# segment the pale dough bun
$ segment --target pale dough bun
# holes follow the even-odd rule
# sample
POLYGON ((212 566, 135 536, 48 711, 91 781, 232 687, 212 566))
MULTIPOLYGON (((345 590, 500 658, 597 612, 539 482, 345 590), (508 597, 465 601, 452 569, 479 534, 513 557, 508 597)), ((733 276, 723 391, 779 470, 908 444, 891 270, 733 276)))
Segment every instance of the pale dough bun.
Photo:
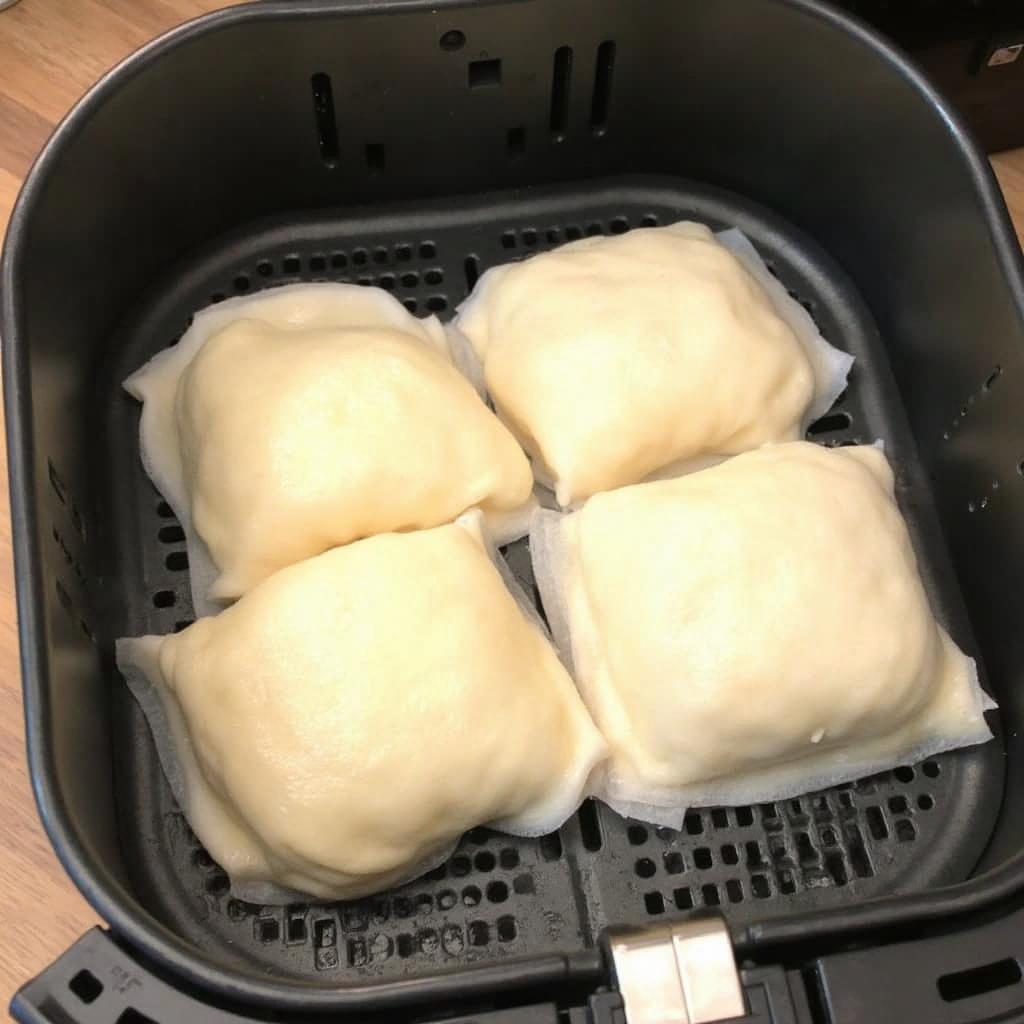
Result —
POLYGON ((943 750, 991 738, 981 711, 992 706, 978 686, 973 662, 958 649, 932 615, 905 524, 894 500, 893 475, 883 452, 876 447, 825 448, 802 441, 743 454, 702 472, 600 494, 571 516, 540 512, 530 539, 538 580, 555 636, 570 648, 578 686, 612 752, 605 797, 625 812, 676 822, 688 805, 748 803, 778 799, 859 777, 943 750))
POLYGON ((554 489, 559 504, 566 507, 598 492, 637 482, 672 463, 709 456, 722 456, 801 437, 811 413, 819 416, 840 392, 852 359, 827 345, 804 310, 784 293, 744 237, 734 230, 717 239, 705 225, 682 222, 666 227, 635 230, 621 236, 587 238, 485 273, 457 315, 455 329, 467 336, 483 368, 483 378, 497 410, 533 458, 536 478, 554 489))
POLYGON ((330 551, 275 573, 218 616, 201 619, 179 634, 118 641, 118 660, 151 723, 165 769, 194 831, 229 876, 236 894, 259 882, 330 899, 351 899, 390 887, 436 865, 465 830, 483 823, 525 836, 556 830, 577 807, 605 747, 562 664, 542 631, 523 615, 486 551, 474 521, 424 531, 381 535, 330 551))
POLYGON ((186 528, 201 543, 189 551, 198 612, 211 611, 204 599, 233 600, 276 570, 331 547, 379 532, 430 527, 451 521, 472 506, 483 509, 495 531, 531 501, 532 477, 524 452, 453 364, 438 320, 416 320, 388 293, 351 284, 293 285, 205 310, 176 346, 159 355, 125 383, 144 404, 141 434, 144 463, 186 528))

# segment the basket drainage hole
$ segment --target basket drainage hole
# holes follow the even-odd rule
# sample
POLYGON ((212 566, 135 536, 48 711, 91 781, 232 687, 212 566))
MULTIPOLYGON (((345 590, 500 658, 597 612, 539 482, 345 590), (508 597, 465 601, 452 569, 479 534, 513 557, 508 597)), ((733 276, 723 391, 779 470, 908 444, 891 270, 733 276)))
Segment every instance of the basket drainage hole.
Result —
POLYGON ((516 877, 513 883, 513 891, 518 895, 532 895, 535 891, 535 885, 532 877, 528 874, 523 874, 516 877))
POLYGON ((586 800, 580 807, 578 814, 582 841, 585 849, 591 852, 599 851, 602 847, 603 839, 597 809, 593 800, 586 800))
POLYGON ((630 825, 627 830, 627 836, 628 840, 631 845, 641 845, 647 841, 648 837, 648 833, 647 829, 639 825, 630 825))
POLYGON ((850 414, 844 411, 839 411, 822 416, 807 428, 807 436, 814 436, 848 429, 852 424, 852 418, 850 414))
POLYGON ((558 833, 554 832, 541 837, 539 843, 540 850, 542 857, 545 861, 552 861, 560 859, 563 851, 560 837, 558 833))
POLYGON ((166 501, 160 501, 157 506, 157 514, 162 518, 174 518, 174 511, 166 501))
POLYGON ((103 985, 88 969, 82 969, 69 980, 69 988, 84 1004, 91 1004, 103 992, 103 985))
POLYGON ((187 552, 182 551, 170 553, 165 559, 165 564, 168 569, 174 571, 182 571, 188 569, 189 564, 187 552))
POLYGON ((506 901, 509 893, 507 885, 503 882, 499 881, 495 881, 487 885, 486 893, 488 901, 497 904, 502 903, 506 901))
POLYGON ((642 878, 651 878, 656 872, 656 866, 654 862, 648 858, 643 858, 636 861, 635 866, 635 871, 638 876, 642 878))
POLYGON ((923 794, 917 797, 917 804, 919 808, 924 811, 931 810, 934 806, 934 800, 929 794, 923 794))
POLYGON ((647 912, 652 915, 658 915, 664 913, 665 907, 664 897, 659 892, 651 892, 644 895, 644 901, 647 912))
POLYGON ((185 534, 182 527, 176 524, 162 527, 159 531, 158 535, 160 542, 166 544, 179 543, 185 541, 185 534))
POLYGON ((162 590, 156 592, 153 596, 153 603, 156 608, 168 608, 173 606, 176 602, 176 594, 172 591, 166 590, 162 590))
POLYGON ((472 291, 479 277, 479 260, 475 255, 471 254, 465 258, 463 266, 466 284, 467 295, 472 291))
POLYGON ((1022 972, 1019 964, 1014 958, 1007 958, 981 966, 941 976, 937 980, 938 990, 944 1001, 952 1002, 981 995, 1020 983, 1022 978, 1022 972))

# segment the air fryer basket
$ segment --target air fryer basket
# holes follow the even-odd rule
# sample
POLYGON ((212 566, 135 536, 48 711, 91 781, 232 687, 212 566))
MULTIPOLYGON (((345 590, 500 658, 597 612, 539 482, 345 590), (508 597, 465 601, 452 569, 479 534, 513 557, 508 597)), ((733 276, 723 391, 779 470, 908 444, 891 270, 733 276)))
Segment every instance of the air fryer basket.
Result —
MULTIPOLYGON (((607 926, 677 919, 695 908, 718 908, 746 956, 771 962, 806 941, 871 941, 881 928, 951 920, 1024 889, 1021 771, 1024 458, 1024 304, 1019 252, 987 169, 944 106, 904 61, 856 25, 806 0, 702 4, 608 0, 532 0, 481 4, 262 3, 206 17, 151 45, 105 79, 61 125, 33 172, 13 217, 3 262, 4 363, 30 765, 45 824, 69 872, 123 940, 173 976, 238 1001, 304 1010, 388 1005, 598 975, 597 940, 607 926), (111 664, 114 637, 180 629, 191 620, 183 532, 140 468, 137 409, 119 382, 158 350, 177 341, 195 310, 231 295, 298 280, 343 280, 388 287, 414 312, 449 316, 483 269, 575 238, 683 218, 741 227, 830 341, 858 357, 847 393, 809 433, 825 445, 884 439, 933 605, 961 645, 975 656, 1002 709, 995 742, 782 804, 691 811, 680 833, 625 821, 591 801, 558 833, 536 842, 474 829, 446 865, 398 891, 351 903, 256 907, 230 897, 226 877, 190 832, 163 779, 144 720, 111 664)), ((516 575, 534 592, 525 540, 506 551, 516 575)))

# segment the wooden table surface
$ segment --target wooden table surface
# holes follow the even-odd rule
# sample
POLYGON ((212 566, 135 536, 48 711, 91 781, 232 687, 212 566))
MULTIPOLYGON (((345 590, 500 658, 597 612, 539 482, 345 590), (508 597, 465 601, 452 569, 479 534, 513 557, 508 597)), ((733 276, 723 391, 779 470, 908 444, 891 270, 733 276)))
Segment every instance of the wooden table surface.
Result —
MULTIPOLYGON (((0 236, 4 231, 20 182, 56 122, 104 71, 140 45, 173 25, 226 3, 209 0, 26 0, 0 13, 0 236)), ((0 438, 0 638, 0 922, 0 1006, 4 1006, 16 987, 48 964, 97 919, 62 872, 39 825, 25 770, 6 472, 6 454, 0 438)), ((1024 148, 993 159, 1019 232, 1024 237, 1024 148)))

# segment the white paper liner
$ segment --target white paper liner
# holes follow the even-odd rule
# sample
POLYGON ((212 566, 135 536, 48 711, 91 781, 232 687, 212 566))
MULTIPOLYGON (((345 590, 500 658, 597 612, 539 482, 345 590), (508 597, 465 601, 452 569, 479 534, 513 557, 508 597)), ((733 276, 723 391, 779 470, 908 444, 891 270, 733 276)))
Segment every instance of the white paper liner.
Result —
MULTIPOLYGON (((815 395, 801 423, 801 434, 830 408, 845 388, 854 357, 834 347, 821 334, 813 319, 800 303, 792 298, 771 272, 749 239, 736 227, 715 233, 715 237, 738 258, 762 287, 778 314, 794 333, 810 362, 815 381, 815 395)), ((474 382, 479 380, 481 389, 485 388, 483 366, 469 339, 459 327, 459 320, 478 304, 486 303, 490 292, 513 264, 503 264, 489 269, 481 276, 469 297, 457 307, 455 319, 446 326, 451 350, 458 351, 460 368, 474 382)), ((729 456, 709 454, 676 460, 650 474, 645 480, 662 479, 682 475, 713 465, 729 456)), ((528 452, 537 482, 554 495, 558 493, 558 483, 550 470, 528 452)), ((550 501, 541 498, 541 505, 577 509, 581 503, 570 503, 561 499, 550 501)), ((523 442, 514 427, 499 412, 499 416, 518 441, 523 442)))
MULTIPOLYGON (((453 343, 435 315, 417 320, 391 295, 381 289, 348 284, 322 282, 287 285, 227 300, 196 313, 193 322, 177 344, 158 353, 123 382, 126 391, 143 404, 140 426, 140 454, 146 473, 171 507, 184 532, 189 565, 189 581, 196 618, 216 614, 225 604, 209 597, 210 588, 220 574, 207 547, 195 531, 191 518, 191 505, 185 487, 174 407, 178 380, 209 337, 241 318, 268 318, 297 326, 367 325, 391 327, 416 334, 451 361, 482 396, 482 378, 464 349, 453 343), (311 292, 330 301, 315 306, 316 315, 308 315, 309 304, 303 301, 311 292)), ((526 535, 536 499, 532 498, 523 508, 493 515, 488 527, 502 546, 526 535)))
MULTIPOLYGON (((643 787, 616 775, 613 767, 594 777, 592 793, 621 815, 679 830, 686 812, 690 807, 747 805, 781 800, 851 782, 899 765, 914 763, 940 752, 987 742, 993 736, 982 714, 998 706, 980 687, 974 659, 968 659, 970 674, 967 683, 970 712, 964 716, 963 730, 955 733, 929 732, 925 725, 913 744, 894 749, 891 734, 852 746, 827 746, 792 761, 752 771, 667 789, 643 787)), ((586 639, 588 624, 573 621, 567 594, 572 574, 576 571, 574 543, 567 537, 566 525, 573 516, 541 509, 535 516, 530 531, 530 546, 534 575, 557 648, 576 680, 585 704, 591 708, 594 699, 588 691, 594 671, 595 658, 586 639)), ((953 643, 942 630, 944 642, 953 643)))
MULTIPOLYGON (((254 832, 243 824, 206 781, 194 752, 176 696, 164 683, 157 656, 164 637, 152 636, 118 639, 115 646, 117 666, 147 720, 162 768, 173 794, 195 834, 228 875, 232 896, 247 902, 274 905, 323 898, 269 881, 235 877, 228 865, 240 859, 254 872, 271 873, 254 832)), ((536 837, 555 831, 571 816, 594 787, 593 778, 601 772, 607 749, 595 730, 592 743, 582 746, 572 772, 547 800, 515 816, 479 824, 517 836, 536 837)), ((474 509, 456 522, 480 541, 526 618, 548 637, 543 621, 487 535, 482 513, 474 509)), ((398 880, 386 885, 389 890, 410 881, 446 862, 459 844, 457 839, 440 852, 409 867, 398 880)))

